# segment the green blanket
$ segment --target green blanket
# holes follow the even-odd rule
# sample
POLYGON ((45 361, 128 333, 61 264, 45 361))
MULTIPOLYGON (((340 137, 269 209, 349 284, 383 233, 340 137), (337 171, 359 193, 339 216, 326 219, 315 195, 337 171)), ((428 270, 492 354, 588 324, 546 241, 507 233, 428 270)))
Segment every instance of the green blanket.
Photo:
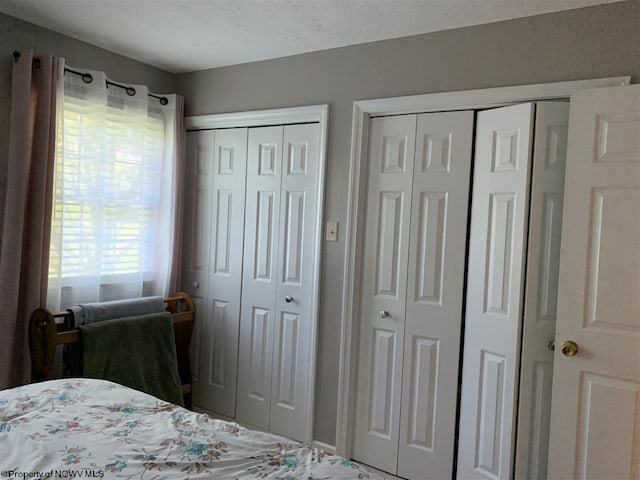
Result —
POLYGON ((175 340, 171 315, 166 312, 103 321, 79 326, 82 337, 83 349, 83 376, 108 380, 142 391, 174 404, 184 405, 181 384, 178 373, 175 340))

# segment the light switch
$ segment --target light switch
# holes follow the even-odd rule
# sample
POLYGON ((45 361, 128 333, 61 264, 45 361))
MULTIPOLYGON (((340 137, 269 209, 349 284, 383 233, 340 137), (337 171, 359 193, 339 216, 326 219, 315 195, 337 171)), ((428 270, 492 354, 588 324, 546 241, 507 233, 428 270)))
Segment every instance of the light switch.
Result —
POLYGON ((328 221, 327 220, 326 235, 326 240, 329 241, 337 241, 338 222, 328 221))

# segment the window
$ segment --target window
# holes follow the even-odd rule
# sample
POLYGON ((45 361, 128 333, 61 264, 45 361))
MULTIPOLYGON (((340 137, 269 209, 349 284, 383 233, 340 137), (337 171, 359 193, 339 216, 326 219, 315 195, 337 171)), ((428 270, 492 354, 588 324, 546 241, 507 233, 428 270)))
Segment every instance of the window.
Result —
POLYGON ((84 83, 81 76, 67 72, 59 94, 48 298, 48 306, 55 310, 79 303, 110 300, 154 294, 166 294, 171 258, 172 221, 174 216, 175 196, 173 185, 175 110, 164 108, 156 98, 147 96, 147 92, 137 86, 135 96, 128 95, 125 89, 111 84, 107 89, 98 77, 100 72, 92 73, 94 80, 89 84, 84 83))

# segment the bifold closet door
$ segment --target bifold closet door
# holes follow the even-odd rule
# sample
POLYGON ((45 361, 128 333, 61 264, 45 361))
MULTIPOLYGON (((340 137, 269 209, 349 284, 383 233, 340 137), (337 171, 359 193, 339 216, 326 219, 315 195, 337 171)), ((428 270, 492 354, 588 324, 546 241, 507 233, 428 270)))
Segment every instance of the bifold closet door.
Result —
POLYGON ((438 479, 451 478, 453 468, 461 327, 463 312, 463 295, 474 113, 470 111, 418 115, 410 229, 403 372, 397 475, 411 479, 438 479))
POLYGON ((187 223, 195 225, 186 231, 193 232, 185 246, 185 257, 191 259, 192 271, 198 274, 182 280, 186 288, 198 293, 198 329, 196 334, 195 361, 197 382, 194 391, 194 403, 208 410, 231 417, 235 416, 236 383, 238 359, 238 335, 239 331, 245 195, 247 128, 199 132, 190 132, 189 142, 198 154, 188 160, 188 174, 198 185, 196 189, 187 188, 186 211, 189 212, 187 223), (206 142, 197 142, 200 137, 206 142))
POLYGON ((355 459, 391 473, 397 470, 402 368, 404 341, 405 308, 411 203, 415 149, 416 115, 374 118, 370 122, 368 191, 364 256, 362 272, 362 290, 358 361, 356 417, 353 454, 355 459))
POLYGON ((311 441, 312 400, 310 396, 315 380, 312 369, 315 351, 312 316, 314 307, 313 292, 316 287, 314 257, 317 232, 316 221, 320 207, 318 203, 319 149, 319 124, 304 124, 284 126, 282 179, 281 183, 279 241, 278 250, 277 289, 273 330, 274 348, 270 419, 270 431, 301 441, 311 441))
POLYGON ((505 479, 512 477, 515 436, 516 405, 519 367, 519 346, 523 305, 523 294, 526 238, 529 207, 530 160, 535 106, 530 103, 480 112, 477 116, 476 141, 468 268, 466 316, 459 432, 458 477, 466 479, 482 478, 505 479))
POLYGON ((206 388, 209 392, 207 405, 209 410, 233 418, 235 414, 236 384, 238 361, 238 347, 242 274, 243 235, 244 227, 247 128, 216 130, 214 142, 214 171, 212 197, 212 215, 208 293, 209 303, 207 325, 206 348, 202 347, 207 366, 206 388))
POLYGON ((237 409, 237 420, 302 441, 310 441, 311 399, 309 393, 314 379, 311 371, 313 346, 312 339, 313 288, 316 288, 314 259, 318 203, 319 124, 304 124, 250 129, 249 135, 245 225, 245 238, 237 409))
POLYGON ((208 396, 204 386, 207 375, 205 372, 206 364, 201 358, 203 336, 206 332, 207 304, 206 298, 208 290, 211 217, 211 199, 213 171, 213 153, 214 131, 193 131, 187 133, 185 176, 184 215, 182 269, 182 289, 191 296, 197 308, 198 318, 194 328, 192 345, 193 381, 193 404, 205 407, 208 396))
POLYGON ((547 468, 553 369, 553 343, 555 336, 556 310, 557 306, 564 186, 569 110, 569 102, 537 102, 529 223, 529 235, 522 345, 519 406, 516 453, 516 479, 547 479, 547 468))
POLYGON ((276 313, 278 243, 279 239, 281 170, 282 164, 283 129, 280 125, 275 127, 254 128, 249 131, 248 144, 244 245, 244 264, 243 271, 239 369, 237 395, 237 420, 265 430, 269 429, 273 348, 273 324, 276 313))
POLYGON ((453 467, 459 354, 473 125, 473 112, 451 112, 376 118, 371 120, 369 152, 369 176, 359 344, 357 406, 354 445, 354 458, 394 474, 413 479, 437 479, 450 477, 453 467))

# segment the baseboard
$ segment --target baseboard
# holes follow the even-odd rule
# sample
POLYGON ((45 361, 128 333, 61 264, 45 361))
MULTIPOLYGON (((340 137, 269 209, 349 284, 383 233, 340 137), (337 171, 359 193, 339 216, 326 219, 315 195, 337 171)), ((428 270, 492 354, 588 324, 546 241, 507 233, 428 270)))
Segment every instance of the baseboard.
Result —
MULTIPOLYGON (((270 433, 259 427, 245 423, 240 423, 235 419, 227 417, 223 415, 212 412, 204 408, 195 405, 192 407, 195 412, 207 414, 212 418, 226 421, 236 423, 248 429, 260 431, 270 433)), ((311 447, 326 451, 334 455, 336 452, 335 446, 331 445, 315 440, 311 442, 311 447)))
POLYGON ((266 430, 260 427, 243 422, 241 422, 236 419, 219 414, 198 406, 194 405, 192 409, 196 412, 206 414, 210 417, 214 419, 222 420, 228 422, 235 423, 245 428, 252 430, 268 433, 271 433, 266 430))
POLYGON ((311 444, 312 448, 316 448, 332 453, 330 454, 335 454, 336 452, 335 446, 327 444, 326 443, 315 440, 313 440, 311 444))

